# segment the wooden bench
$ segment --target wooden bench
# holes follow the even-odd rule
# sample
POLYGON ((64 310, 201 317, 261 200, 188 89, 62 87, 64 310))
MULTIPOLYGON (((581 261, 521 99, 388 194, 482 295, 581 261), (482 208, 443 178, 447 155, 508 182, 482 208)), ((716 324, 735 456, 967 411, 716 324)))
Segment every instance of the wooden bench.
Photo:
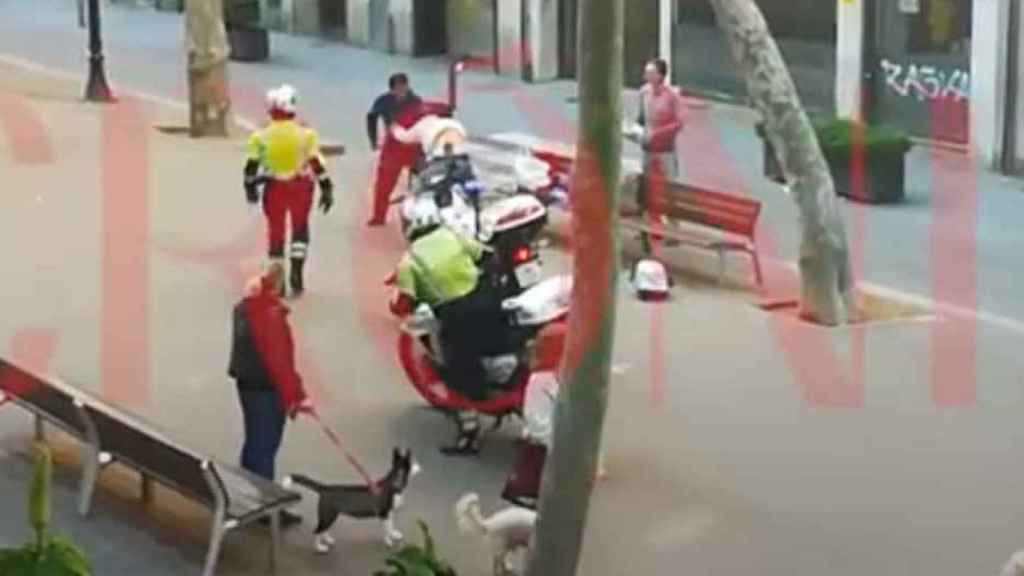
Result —
POLYGON ((725 255, 729 252, 743 252, 751 257, 756 284, 763 286, 763 277, 755 237, 756 225, 763 205, 757 200, 676 182, 667 182, 662 193, 646 200, 647 207, 641 207, 637 199, 642 177, 634 175, 628 178, 623 188, 622 204, 620 208, 620 224, 623 228, 642 233, 646 251, 650 252, 650 237, 669 239, 684 245, 714 251, 718 256, 718 282, 722 281, 725 271, 725 255), (652 214, 659 215, 663 218, 652 218, 652 214))
POLYGON ((262 518, 269 518, 271 537, 270 560, 272 574, 276 569, 280 532, 278 512, 298 502, 302 497, 273 483, 234 466, 218 462, 173 440, 156 426, 135 415, 111 405, 85 392, 53 379, 42 379, 0 359, 0 391, 10 395, 14 401, 43 419, 57 425, 82 441, 87 451, 83 461, 83 474, 79 497, 79 513, 86 516, 89 512, 99 470, 114 462, 121 462, 141 473, 143 499, 151 498, 151 482, 155 480, 212 510, 214 516, 203 576, 212 576, 215 572, 222 541, 227 532, 262 518))

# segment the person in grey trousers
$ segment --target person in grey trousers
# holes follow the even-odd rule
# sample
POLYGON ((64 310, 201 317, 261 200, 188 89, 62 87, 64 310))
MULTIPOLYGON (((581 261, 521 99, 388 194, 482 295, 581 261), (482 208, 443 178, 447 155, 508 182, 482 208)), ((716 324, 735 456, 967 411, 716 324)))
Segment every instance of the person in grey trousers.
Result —
POLYGON ((646 212, 653 222, 661 221, 658 198, 664 193, 666 182, 676 181, 679 176, 679 163, 676 143, 678 135, 684 125, 685 105, 679 93, 666 83, 668 67, 664 59, 653 59, 646 64, 644 74, 645 84, 640 93, 636 126, 630 133, 631 138, 639 143, 643 151, 643 162, 644 176, 642 184, 639 188, 637 202, 639 207, 646 212))

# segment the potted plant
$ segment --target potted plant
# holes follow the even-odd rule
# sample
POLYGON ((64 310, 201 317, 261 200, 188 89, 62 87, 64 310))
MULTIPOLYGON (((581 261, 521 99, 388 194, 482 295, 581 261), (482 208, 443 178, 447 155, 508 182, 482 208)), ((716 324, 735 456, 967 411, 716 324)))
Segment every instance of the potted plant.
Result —
MULTIPOLYGON (((817 120, 813 123, 819 145, 831 172, 838 195, 855 200, 873 203, 891 203, 901 201, 905 196, 905 156, 913 144, 905 132, 889 127, 874 126, 843 119, 817 120), (856 162, 863 168, 863 174, 858 183, 856 176, 856 162), (858 155, 854 152, 858 148, 863 151, 858 155)), ((782 170, 770 141, 766 138, 763 123, 759 123, 757 129, 764 145, 764 174, 778 182, 784 182, 782 170)))
POLYGON ((434 542, 426 524, 421 520, 417 522, 423 536, 423 546, 407 545, 390 556, 386 561, 387 569, 376 572, 374 576, 458 576, 455 571, 447 562, 437 557, 434 542))
POLYGON ((223 0, 224 12, 224 18, 230 51, 230 58, 236 61, 249 62, 266 61, 269 57, 269 33, 261 25, 260 4, 259 0, 223 0))
POLYGON ((7 576, 92 576, 92 569, 86 556, 76 545, 66 538, 52 537, 49 533, 51 514, 51 482, 52 468, 50 452, 43 444, 37 444, 34 449, 35 470, 29 493, 29 520, 35 535, 35 539, 18 549, 0 550, 0 574, 7 576))

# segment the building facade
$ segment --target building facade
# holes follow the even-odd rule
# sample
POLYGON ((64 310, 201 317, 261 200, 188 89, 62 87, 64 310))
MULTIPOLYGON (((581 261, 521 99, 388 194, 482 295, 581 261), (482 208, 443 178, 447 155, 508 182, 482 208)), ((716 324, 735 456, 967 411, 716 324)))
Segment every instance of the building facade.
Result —
MULTIPOLYGON (((1024 16, 1016 0, 757 0, 789 66, 801 98, 812 114, 855 118, 900 127, 916 137, 967 149, 986 165, 1015 171, 1024 161, 1024 109, 1017 90, 1024 82, 1024 59, 1019 38, 1024 16)), ((446 54, 471 57, 491 64, 497 73, 536 82, 576 76, 576 12, 579 0, 261 0, 265 20, 289 31, 334 35, 374 49, 412 55, 446 54)), ((639 85, 643 63, 656 56, 668 59, 674 83, 691 92, 746 102, 746 88, 734 67, 725 40, 717 28, 709 0, 626 0, 624 40, 626 86, 639 85)))

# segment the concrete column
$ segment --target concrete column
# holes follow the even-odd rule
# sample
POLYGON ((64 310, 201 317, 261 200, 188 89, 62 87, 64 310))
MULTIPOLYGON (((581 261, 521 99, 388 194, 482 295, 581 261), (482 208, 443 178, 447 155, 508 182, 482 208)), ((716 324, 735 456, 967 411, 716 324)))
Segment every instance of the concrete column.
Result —
POLYGON ((834 0, 838 2, 837 15, 836 76, 836 107, 837 117, 858 120, 862 119, 862 92, 864 85, 865 64, 863 60, 865 36, 865 0, 834 0))
POLYGON ((320 0, 291 0, 292 6, 292 31, 297 34, 319 34, 321 30, 320 13, 320 0))
POLYGON ((347 0, 347 38, 348 42, 358 45, 364 46, 369 43, 369 31, 370 27, 369 18, 369 4, 370 0, 347 0))
POLYGON ((672 79, 672 33, 674 25, 674 10, 675 0, 659 0, 659 42, 658 57, 664 60, 668 63, 669 74, 667 80, 670 84, 672 79))
POLYGON ((1024 30, 1024 7, 1018 7, 1018 15, 1017 29, 1018 36, 1016 70, 1012 72, 1016 74, 1017 99, 1011 104, 1015 107, 1015 126, 1013 132, 1015 144, 1014 148, 1015 154, 1013 170, 1018 173, 1024 166, 1024 96, 1024 49, 1024 38, 1019 37, 1024 30))
POLYGON ((289 33, 294 33, 295 25, 295 0, 281 0, 280 8, 281 24, 282 31, 289 33))
POLYGON ((526 0, 523 7, 527 12, 528 37, 531 73, 530 80, 536 82, 558 79, 559 39, 558 18, 559 0, 526 0))
POLYGON ((389 5, 389 11, 394 27, 394 49, 396 53, 406 55, 413 55, 415 39, 413 4, 412 0, 390 0, 389 5))
POLYGON ((525 56, 523 42, 523 29, 524 11, 523 0, 500 0, 497 4, 498 43, 496 68, 499 74, 507 76, 522 77, 525 56))
POLYGON ((970 150, 982 164, 988 167, 997 167, 1002 153, 1003 131, 1002 125, 1005 113, 1007 47, 1009 11, 1009 0, 973 0, 971 55, 970 131, 970 150))

